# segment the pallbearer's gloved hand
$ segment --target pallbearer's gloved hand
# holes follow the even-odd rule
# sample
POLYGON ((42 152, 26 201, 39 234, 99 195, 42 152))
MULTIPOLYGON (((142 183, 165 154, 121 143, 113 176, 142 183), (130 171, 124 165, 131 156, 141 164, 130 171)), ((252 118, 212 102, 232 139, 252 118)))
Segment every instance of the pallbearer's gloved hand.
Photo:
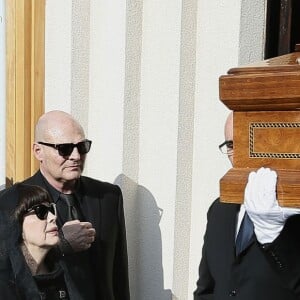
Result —
POLYGON ((248 178, 248 182, 245 189, 244 198, 244 205, 247 212, 254 225, 254 230, 258 241, 263 244, 273 242, 280 233, 285 223, 286 219, 295 214, 300 214, 300 209, 292 208, 284 208, 279 206, 276 196, 276 191, 277 173, 269 168, 261 168, 256 172, 251 172, 248 178))

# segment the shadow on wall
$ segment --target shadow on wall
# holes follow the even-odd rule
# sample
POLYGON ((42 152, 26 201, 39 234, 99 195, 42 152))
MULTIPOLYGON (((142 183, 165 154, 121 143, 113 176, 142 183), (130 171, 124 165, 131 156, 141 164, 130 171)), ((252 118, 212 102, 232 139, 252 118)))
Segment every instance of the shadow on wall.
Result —
POLYGON ((131 296, 131 300, 168 300, 172 299, 172 295, 171 290, 165 290, 162 263, 162 244, 161 233, 159 225, 160 221, 163 216, 163 210, 157 206, 155 199, 149 190, 144 187, 139 185, 128 177, 122 174, 115 179, 115 183, 121 187, 123 193, 124 201, 126 223, 127 239, 129 258, 129 265, 131 296))

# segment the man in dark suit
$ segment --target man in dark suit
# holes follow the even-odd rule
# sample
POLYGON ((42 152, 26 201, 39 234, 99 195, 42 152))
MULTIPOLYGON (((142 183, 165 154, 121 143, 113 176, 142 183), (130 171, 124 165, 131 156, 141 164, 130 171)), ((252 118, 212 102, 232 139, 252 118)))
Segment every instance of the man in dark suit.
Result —
MULTIPOLYGON (((57 206, 58 216, 57 222, 60 229, 60 249, 62 257, 69 269, 75 283, 81 288, 90 290, 90 296, 88 300, 94 299, 99 300, 130 300, 129 292, 127 248, 122 193, 118 186, 96 180, 88 177, 82 176, 86 155, 90 151, 91 141, 86 139, 82 126, 70 115, 61 111, 51 111, 41 116, 37 123, 35 133, 35 141, 33 145, 33 152, 40 165, 38 172, 23 182, 29 184, 42 186, 49 192, 57 206)), ((10 210, 15 207, 18 197, 16 190, 14 186, 1 192, 0 197, 0 209, 10 210)))
MULTIPOLYGON (((210 207, 207 216, 207 225, 202 252, 202 257, 199 268, 199 277, 194 295, 194 300, 224 300, 228 299, 257 300, 293 300, 300 299, 300 286, 299 282, 300 274, 300 244, 299 233, 300 225, 299 210, 279 207, 276 197, 276 172, 269 169, 262 168, 250 174, 245 193, 244 205, 223 203, 218 198, 210 207)), ((233 155, 233 114, 231 113, 227 119, 225 126, 225 141, 221 146, 225 146, 225 151, 232 163, 233 155)))

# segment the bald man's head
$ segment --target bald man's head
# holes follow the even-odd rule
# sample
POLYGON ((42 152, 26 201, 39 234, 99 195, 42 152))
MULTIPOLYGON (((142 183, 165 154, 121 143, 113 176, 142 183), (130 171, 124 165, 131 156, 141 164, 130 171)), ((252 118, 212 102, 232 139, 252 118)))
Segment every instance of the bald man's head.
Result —
POLYGON ((233 112, 230 112, 226 120, 224 128, 224 132, 225 140, 233 140, 233 112))
MULTIPOLYGON (((224 130, 225 141, 233 141, 233 112, 230 112, 227 118, 225 123, 224 130)), ((232 151, 228 151, 228 157, 232 165, 233 163, 233 149, 232 151)))
MULTIPOLYGON (((74 131, 74 130, 80 134, 84 137, 85 136, 84 131, 81 125, 69 114, 65 112, 56 110, 45 113, 41 116, 38 121, 36 125, 35 132, 35 141, 46 141, 58 138, 62 136, 64 132, 66 133, 70 131, 74 131)), ((56 140, 55 143, 70 142, 72 141, 60 141, 56 140)))
POLYGON ((90 148, 91 141, 86 140, 83 128, 69 113, 56 110, 48 112, 41 116, 37 123, 35 131, 35 141, 33 147, 34 154, 40 163, 40 171, 49 183, 58 190, 66 192, 70 187, 74 187, 76 181, 81 175, 85 165, 86 154, 90 148))

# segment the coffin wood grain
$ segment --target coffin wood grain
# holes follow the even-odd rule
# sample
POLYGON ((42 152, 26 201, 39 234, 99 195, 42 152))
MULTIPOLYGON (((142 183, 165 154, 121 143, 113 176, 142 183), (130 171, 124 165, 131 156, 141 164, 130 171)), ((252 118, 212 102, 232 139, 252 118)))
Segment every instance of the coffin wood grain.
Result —
MULTIPOLYGON (((241 169, 231 169, 221 178, 220 183, 220 198, 222 202, 231 203, 243 203, 244 199, 244 191, 248 180, 248 176, 251 171, 255 171, 257 169, 246 168, 241 169)), ((278 176, 277 187, 277 198, 281 206, 290 207, 300 207, 299 194, 300 196, 300 171, 294 170, 276 170, 278 176)))
POLYGON ((300 63, 300 46, 297 52, 248 65, 230 69, 227 74, 220 77, 219 85, 220 91, 220 99, 233 113, 233 137, 234 145, 233 168, 220 179, 220 197, 222 202, 235 203, 243 203, 244 193, 249 173, 261 167, 268 167, 277 171, 278 176, 277 185, 277 197, 280 205, 288 207, 300 207, 300 63))
POLYGON ((219 93, 221 101, 230 109, 236 111, 250 111, 254 110, 258 111, 273 110, 297 110, 300 106, 300 52, 289 54, 237 68, 233 68, 229 70, 227 75, 220 76, 219 83, 219 93))

